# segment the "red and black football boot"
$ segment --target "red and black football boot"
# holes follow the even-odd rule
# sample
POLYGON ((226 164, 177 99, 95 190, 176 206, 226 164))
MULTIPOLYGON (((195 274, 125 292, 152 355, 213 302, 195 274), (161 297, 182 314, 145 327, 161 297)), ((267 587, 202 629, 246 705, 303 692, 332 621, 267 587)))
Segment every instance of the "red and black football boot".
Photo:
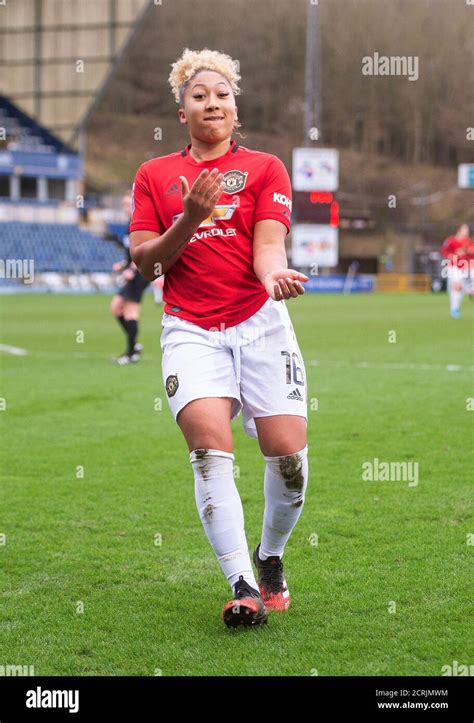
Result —
POLYGON ((286 611, 289 607, 291 599, 290 595, 283 571, 283 564, 280 557, 276 556, 270 556, 264 562, 260 559, 258 554, 260 547, 260 542, 253 554, 253 560, 258 572, 258 581, 259 587, 264 603, 268 610, 274 610, 280 612, 286 611))
POLYGON ((244 579, 241 574, 238 581, 234 586, 234 598, 225 604, 222 613, 222 617, 227 627, 250 626, 259 625, 267 622, 268 612, 265 606, 259 591, 251 587, 244 579))

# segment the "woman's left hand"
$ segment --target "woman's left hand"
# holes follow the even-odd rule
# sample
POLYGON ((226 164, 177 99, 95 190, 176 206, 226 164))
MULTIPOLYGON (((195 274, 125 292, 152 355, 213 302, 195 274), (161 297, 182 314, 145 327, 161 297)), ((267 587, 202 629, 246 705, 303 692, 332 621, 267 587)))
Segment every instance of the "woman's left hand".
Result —
POLYGON ((269 296, 274 300, 279 301, 285 299, 294 298, 305 293, 302 281, 308 281, 309 277, 302 273, 292 269, 279 269, 266 273, 263 278, 262 282, 269 296))

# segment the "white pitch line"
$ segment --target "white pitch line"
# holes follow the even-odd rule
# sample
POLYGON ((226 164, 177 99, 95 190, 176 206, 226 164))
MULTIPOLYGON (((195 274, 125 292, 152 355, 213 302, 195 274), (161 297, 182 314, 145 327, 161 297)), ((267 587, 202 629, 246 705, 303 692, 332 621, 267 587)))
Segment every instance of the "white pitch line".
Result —
POLYGON ((410 369, 415 370, 439 370, 452 372, 463 371, 474 371, 474 365, 469 366, 465 366, 453 364, 438 364, 416 363, 384 363, 362 362, 353 363, 343 362, 322 362, 318 360, 310 360, 307 365, 312 366, 347 367, 353 367, 363 369, 389 369, 406 370, 410 369))
MULTIPOLYGON (((111 362, 114 354, 104 354, 100 352, 73 352, 67 353, 59 352, 35 351, 30 354, 33 357, 45 359, 70 360, 103 360, 111 362)), ((151 361, 153 361, 153 357, 148 353, 146 357, 141 359, 140 363, 151 361)))
POLYGON ((0 352, 4 352, 13 355, 19 356, 23 356, 28 355, 28 351, 24 349, 8 345, 0 344, 0 352))
MULTIPOLYGON (((427 370, 456 372, 463 371, 474 372, 474 365, 468 366, 453 364, 404 363, 378 363, 365 361, 352 363, 341 361, 322 361, 313 359, 307 362, 307 366, 315 366, 337 368, 382 369, 403 370, 427 370)), ((67 360, 68 359, 102 359, 110 361, 112 357, 110 357, 99 352, 75 352, 67 353, 40 351, 28 352, 27 350, 7 345, 0 344, 0 351, 14 355, 21 356, 29 355, 35 357, 67 360)), ((154 357, 149 355, 140 361, 154 361, 154 357)))

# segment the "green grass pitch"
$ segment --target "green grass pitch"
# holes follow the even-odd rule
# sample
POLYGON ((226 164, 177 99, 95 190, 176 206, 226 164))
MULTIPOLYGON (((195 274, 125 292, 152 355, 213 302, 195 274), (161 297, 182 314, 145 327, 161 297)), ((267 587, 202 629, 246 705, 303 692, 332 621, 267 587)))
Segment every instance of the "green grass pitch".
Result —
MULTIPOLYGON (((192 472, 184 439, 171 416, 161 380, 159 335, 161 311, 148 295, 142 313, 143 363, 129 367, 114 367, 109 359, 124 349, 121 331, 108 312, 108 296, 27 296, 1 297, 1 343, 27 349, 26 357, 1 353, 2 455, 0 575, 0 664, 33 665, 36 675, 419 675, 440 676, 444 665, 474 663, 472 584, 474 529, 472 514, 472 429, 474 303, 465 298, 460 321, 450 320, 446 295, 306 296, 287 302, 306 364, 310 398, 309 431, 310 480, 303 514, 289 542, 283 561, 293 601, 287 614, 272 613, 263 629, 227 631, 219 616, 230 591, 205 536, 195 508, 192 472), (419 482, 362 480, 362 464, 374 460, 419 463, 419 482)), ((257 442, 245 436, 240 417, 233 422, 237 481, 245 510, 247 536, 251 550, 259 539, 263 509, 263 462, 257 442)))

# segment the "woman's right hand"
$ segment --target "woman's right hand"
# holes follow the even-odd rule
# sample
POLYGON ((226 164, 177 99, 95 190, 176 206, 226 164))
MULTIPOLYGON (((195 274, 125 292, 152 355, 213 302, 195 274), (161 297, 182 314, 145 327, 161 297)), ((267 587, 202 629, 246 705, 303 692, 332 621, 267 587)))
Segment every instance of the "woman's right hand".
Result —
POLYGON ((225 187, 223 180, 223 174, 220 174, 216 167, 209 173, 208 169, 203 170, 194 183, 190 190, 189 185, 187 180, 184 176, 180 176, 184 215, 188 220, 199 225, 210 215, 223 192, 225 187))

